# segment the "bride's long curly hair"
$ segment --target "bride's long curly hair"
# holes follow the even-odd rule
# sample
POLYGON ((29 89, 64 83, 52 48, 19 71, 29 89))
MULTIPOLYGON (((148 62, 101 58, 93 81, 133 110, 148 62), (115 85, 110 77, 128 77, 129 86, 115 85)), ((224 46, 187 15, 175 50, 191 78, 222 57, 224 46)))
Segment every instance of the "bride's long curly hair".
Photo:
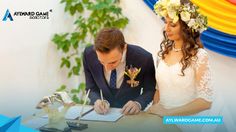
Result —
MULTIPOLYGON (((184 75, 184 70, 191 65, 191 61, 193 57, 196 57, 197 52, 199 48, 203 48, 203 46, 200 41, 200 33, 195 31, 188 27, 186 23, 180 19, 179 19, 180 27, 181 27, 180 29, 182 32, 181 37, 182 35, 183 43, 181 49, 183 56, 180 61, 181 65, 182 63, 182 67, 181 72, 183 77, 184 75)), ((160 46, 160 50, 157 55, 163 59, 165 59, 165 57, 172 49, 174 45, 174 41, 168 39, 168 38, 165 31, 163 31, 164 40, 161 42, 160 46)), ((181 3, 190 2, 187 0, 181 0, 181 3)), ((180 18, 180 16, 178 17, 180 18)), ((191 5, 191 2, 190 3, 191 5)))

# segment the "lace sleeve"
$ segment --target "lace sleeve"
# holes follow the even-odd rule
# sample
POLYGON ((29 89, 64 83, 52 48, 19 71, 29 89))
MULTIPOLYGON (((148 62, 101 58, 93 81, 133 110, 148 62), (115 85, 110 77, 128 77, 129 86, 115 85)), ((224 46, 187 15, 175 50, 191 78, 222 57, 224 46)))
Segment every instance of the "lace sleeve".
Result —
POLYGON ((195 71, 197 94, 197 98, 202 98, 206 100, 207 101, 212 102, 213 94, 211 78, 210 68, 209 63, 208 56, 207 52, 203 49, 199 49, 198 53, 197 54, 197 60, 195 62, 195 71))

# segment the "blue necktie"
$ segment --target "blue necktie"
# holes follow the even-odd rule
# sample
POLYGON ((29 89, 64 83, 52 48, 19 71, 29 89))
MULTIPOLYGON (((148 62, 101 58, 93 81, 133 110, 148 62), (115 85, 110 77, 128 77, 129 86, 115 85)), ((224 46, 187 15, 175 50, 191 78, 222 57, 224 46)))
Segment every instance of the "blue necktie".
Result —
POLYGON ((110 78, 110 86, 112 89, 116 89, 116 85, 117 75, 116 69, 115 69, 113 70, 112 70, 110 78))

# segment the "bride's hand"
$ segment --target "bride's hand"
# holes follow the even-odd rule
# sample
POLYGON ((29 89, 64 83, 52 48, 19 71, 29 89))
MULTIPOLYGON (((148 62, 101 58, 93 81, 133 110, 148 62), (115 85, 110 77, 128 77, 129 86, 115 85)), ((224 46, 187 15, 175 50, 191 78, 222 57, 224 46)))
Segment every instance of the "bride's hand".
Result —
POLYGON ((146 111, 149 113, 159 115, 161 117, 168 115, 168 109, 164 108, 164 106, 158 103, 157 103, 153 105, 146 111))

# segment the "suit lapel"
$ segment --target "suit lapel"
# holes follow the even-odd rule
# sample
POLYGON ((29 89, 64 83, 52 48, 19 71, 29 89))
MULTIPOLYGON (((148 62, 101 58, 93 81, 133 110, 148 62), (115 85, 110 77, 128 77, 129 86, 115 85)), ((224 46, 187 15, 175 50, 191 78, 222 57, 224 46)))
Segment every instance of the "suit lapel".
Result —
MULTIPOLYGON (((124 75, 124 78, 119 90, 117 94, 116 93, 116 97, 120 95, 122 92, 123 90, 124 92, 125 88, 129 88, 128 83, 127 85, 127 80, 130 78, 126 75, 124 75)), ((127 45, 126 60, 126 66, 128 66, 133 65, 130 63, 133 63, 129 60, 132 60, 132 52, 128 43, 127 45)))

